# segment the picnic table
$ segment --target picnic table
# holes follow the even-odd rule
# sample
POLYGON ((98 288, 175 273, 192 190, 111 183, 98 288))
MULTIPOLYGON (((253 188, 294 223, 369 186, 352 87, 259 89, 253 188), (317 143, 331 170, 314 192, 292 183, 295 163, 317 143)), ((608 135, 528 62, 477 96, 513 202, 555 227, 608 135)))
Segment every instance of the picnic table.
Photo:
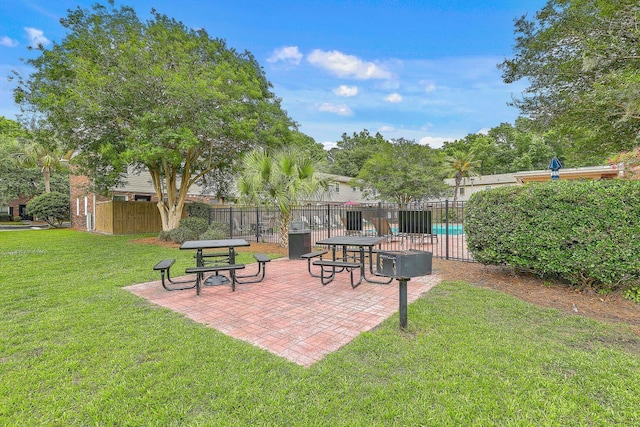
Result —
POLYGON ((244 284, 260 282, 265 278, 266 264, 270 259, 267 255, 258 253, 253 255, 259 265, 256 273, 242 276, 236 274, 237 270, 245 269, 245 265, 236 263, 236 247, 250 246, 249 242, 244 239, 223 239, 219 240, 196 240, 186 241, 180 246, 180 250, 195 250, 196 267, 187 267, 185 274, 196 274, 196 280, 172 280, 169 272, 176 259, 166 259, 159 262, 153 269, 161 272, 162 286, 169 291, 180 290, 196 288, 196 292, 198 296, 202 285, 213 286, 231 283, 232 291, 235 291, 236 284, 244 284), (221 252, 205 252, 206 249, 227 249, 221 252), (204 280, 204 274, 212 273, 208 279, 204 280), (219 274, 226 271, 229 277, 219 274), (165 283, 166 277, 169 284, 165 283))
POLYGON ((353 288, 357 287, 363 280, 370 283, 387 284, 393 280, 387 277, 383 280, 377 280, 372 277, 383 277, 374 270, 373 261, 374 247, 387 239, 383 236, 371 236, 345 235, 343 236, 335 236, 317 241, 316 245, 327 247, 331 254, 331 259, 322 259, 322 252, 327 253, 327 251, 321 251, 313 253, 321 258, 313 262, 313 265, 320 266, 320 277, 323 284, 329 283, 335 278, 335 274, 345 270, 351 273, 351 284, 353 288), (359 279, 356 283, 353 277, 353 271, 359 271, 360 275, 359 279), (337 257, 338 248, 341 248, 342 258, 337 257))

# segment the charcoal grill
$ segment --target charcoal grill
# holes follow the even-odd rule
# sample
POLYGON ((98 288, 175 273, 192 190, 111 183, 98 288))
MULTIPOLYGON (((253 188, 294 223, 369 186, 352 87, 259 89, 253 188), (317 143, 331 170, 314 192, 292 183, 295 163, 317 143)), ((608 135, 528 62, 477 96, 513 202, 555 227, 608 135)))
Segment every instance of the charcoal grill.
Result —
POLYGON ((432 273, 432 252, 416 250, 393 251, 380 251, 378 254, 378 273, 384 276, 392 277, 398 280, 399 284, 399 304, 400 326, 404 330, 407 325, 407 282, 413 277, 417 277, 427 275, 432 273))

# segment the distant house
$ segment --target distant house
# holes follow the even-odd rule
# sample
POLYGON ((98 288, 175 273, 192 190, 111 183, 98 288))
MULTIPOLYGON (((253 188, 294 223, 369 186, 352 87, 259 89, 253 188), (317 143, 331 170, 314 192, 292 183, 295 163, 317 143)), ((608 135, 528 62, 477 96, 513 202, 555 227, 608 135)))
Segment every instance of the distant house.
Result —
MULTIPOLYGON (((90 181, 86 176, 70 175, 71 227, 79 229, 95 230, 95 221, 96 205, 110 201, 153 202, 158 201, 149 172, 136 173, 130 172, 126 177, 124 184, 112 188, 107 196, 97 194, 89 190, 90 181)), ((187 201, 198 201, 208 203, 218 203, 217 198, 202 192, 201 186, 192 186, 187 197, 187 201)))
POLYGON ((34 197, 30 196, 28 197, 22 197, 15 199, 9 201, 6 206, 0 206, 0 217, 6 217, 11 219, 18 216, 22 220, 33 220, 32 216, 28 215, 26 209, 27 203, 34 197))
MULTIPOLYGON (((562 180, 589 179, 593 179, 597 180, 604 179, 612 179, 621 176, 622 170, 613 165, 607 165, 605 166, 582 167, 576 168, 563 168, 559 170, 559 178, 562 180)), ((528 171, 515 173, 514 176, 519 183, 550 181, 550 170, 545 170, 543 171, 528 171)))
MULTIPOLYGON (((542 182, 551 180, 549 170, 537 170, 535 171, 526 171, 513 173, 468 177, 464 177, 459 188, 457 200, 462 201, 468 200, 471 194, 488 189, 509 185, 519 185, 531 182, 542 182)), ((559 175, 561 180, 589 179, 612 179, 620 176, 621 170, 614 166, 606 165, 608 166, 600 166, 559 169, 559 175)), ((455 181, 452 177, 444 181, 451 187, 455 187, 455 181)))
POLYGON ((330 181, 330 189, 323 199, 324 202, 335 204, 342 204, 347 202, 358 203, 377 203, 377 200, 366 199, 364 193, 364 188, 353 185, 352 184, 353 177, 351 177, 320 173, 319 176, 330 181))
MULTIPOLYGON (((91 231, 95 230, 95 222, 96 205, 113 200, 118 201, 138 201, 157 202, 157 198, 150 174, 146 172, 136 173, 130 172, 122 185, 112 188, 106 197, 89 191, 89 180, 86 176, 71 175, 70 182, 71 204, 71 221, 72 227, 91 231)), ((334 175, 320 174, 321 177, 327 179, 331 182, 329 191, 321 200, 308 202, 319 202, 341 204, 346 202, 363 203, 373 203, 364 199, 363 189, 350 185, 352 178, 334 175)), ((215 196, 204 191, 201 186, 193 185, 190 190, 186 200, 215 204, 224 203, 215 196)))
MULTIPOLYGON (((457 201, 467 201, 471 195, 480 191, 486 190, 503 186, 518 185, 513 173, 506 173, 508 174, 483 175, 472 177, 463 177, 458 190, 457 201)), ((444 180, 450 187, 455 188, 455 178, 449 178, 444 180)))

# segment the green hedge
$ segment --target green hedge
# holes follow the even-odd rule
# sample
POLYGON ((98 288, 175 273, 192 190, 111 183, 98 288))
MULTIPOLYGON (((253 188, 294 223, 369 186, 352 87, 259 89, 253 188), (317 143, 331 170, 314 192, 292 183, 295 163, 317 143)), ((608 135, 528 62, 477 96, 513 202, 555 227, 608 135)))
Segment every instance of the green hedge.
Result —
POLYGON ((640 181, 614 180, 599 181, 560 181, 499 188, 473 194, 467 205, 464 225, 467 235, 468 247, 476 260, 484 264, 507 265, 533 271, 541 275, 557 277, 579 286, 590 286, 605 292, 617 289, 623 289, 640 283, 640 181))

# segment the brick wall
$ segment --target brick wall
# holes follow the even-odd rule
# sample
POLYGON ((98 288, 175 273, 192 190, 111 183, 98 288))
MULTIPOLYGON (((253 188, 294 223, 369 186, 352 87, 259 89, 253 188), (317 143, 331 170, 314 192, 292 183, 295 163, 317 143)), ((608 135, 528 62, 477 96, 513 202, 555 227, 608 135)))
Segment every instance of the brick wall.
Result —
POLYGON ((19 209, 20 205, 25 205, 33 198, 30 196, 28 197, 21 197, 10 201, 8 204, 12 217, 20 216, 19 215, 19 209))

